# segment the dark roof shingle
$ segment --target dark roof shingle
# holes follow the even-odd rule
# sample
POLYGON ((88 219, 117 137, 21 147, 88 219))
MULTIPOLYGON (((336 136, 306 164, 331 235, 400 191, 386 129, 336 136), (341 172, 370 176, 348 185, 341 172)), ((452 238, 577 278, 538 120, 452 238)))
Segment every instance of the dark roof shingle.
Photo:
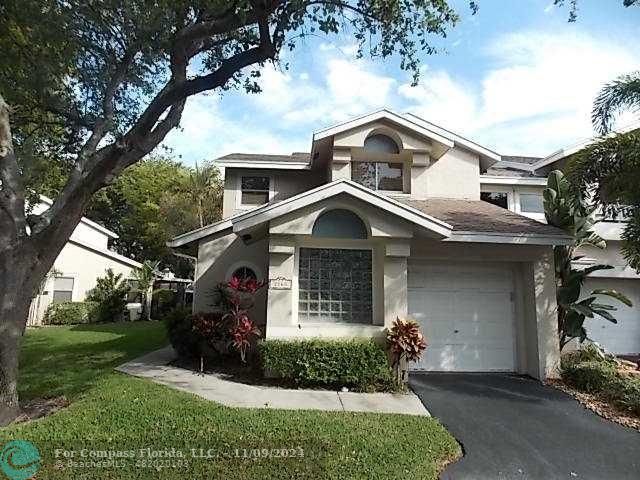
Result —
POLYGON ((228 160, 235 161, 263 161, 267 162, 271 161, 286 162, 308 162, 310 159, 310 153, 302 152, 295 152, 289 155, 271 154, 261 154, 239 153, 232 153, 215 159, 222 161, 228 160))
POLYGON ((567 236, 564 232, 557 228, 537 221, 483 201, 451 199, 429 199, 427 200, 402 200, 402 202, 414 208, 439 219, 453 226, 454 232, 474 232, 516 234, 532 234, 562 236, 567 236))

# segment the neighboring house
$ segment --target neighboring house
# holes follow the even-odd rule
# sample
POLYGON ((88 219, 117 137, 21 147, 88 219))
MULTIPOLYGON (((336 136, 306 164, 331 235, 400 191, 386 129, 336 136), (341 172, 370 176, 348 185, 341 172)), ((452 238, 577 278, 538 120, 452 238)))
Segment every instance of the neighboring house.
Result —
MULTIPOLYGON (((583 292, 588 293, 595 289, 615 289, 625 294, 634 303, 632 308, 614 300, 606 301, 619 309, 613 313, 619 323, 615 324, 599 318, 587 319, 586 326, 591 338, 613 353, 634 355, 640 353, 640 276, 627 263, 621 251, 621 235, 625 225, 624 218, 608 218, 600 216, 601 221, 595 226, 595 231, 607 241, 607 248, 603 250, 593 247, 585 247, 578 253, 584 256, 578 264, 586 266, 600 263, 612 265, 613 269, 593 272, 584 284, 583 292)), ((553 153, 545 158, 521 157, 502 157, 502 161, 494 165, 481 175, 482 199, 530 217, 544 221, 542 202, 542 194, 548 173, 555 169, 564 169, 567 160, 573 155, 585 148, 592 141, 585 141, 553 153)))
MULTIPOLYGON (((66 301, 83 301, 88 291, 95 287, 97 278, 104 276, 106 270, 110 268, 117 274, 121 274, 126 278, 132 278, 132 270, 142 267, 140 263, 112 251, 108 249, 108 243, 110 239, 118 238, 117 234, 88 219, 83 217, 54 263, 52 274, 48 276, 39 295, 33 300, 28 321, 29 326, 41 325, 47 307, 52 303, 66 301)), ((52 203, 51 199, 41 196, 41 203, 34 207, 33 212, 37 215, 48 209, 52 203)))
POLYGON ((559 361, 553 256, 552 246, 572 241, 560 230, 481 200, 481 175, 503 159, 497 153, 416 117, 382 110, 314 133, 310 154, 276 155, 232 154, 217 160, 225 169, 224 220, 174 238, 168 245, 183 253, 197 251, 193 310, 214 309, 212 291, 217 283, 235 276, 253 276, 270 280, 254 307, 253 317, 264 326, 267 338, 354 337, 380 337, 397 317, 413 317, 420 323, 430 345, 415 369, 453 371, 503 371, 525 373, 542 379, 555 374, 559 361))

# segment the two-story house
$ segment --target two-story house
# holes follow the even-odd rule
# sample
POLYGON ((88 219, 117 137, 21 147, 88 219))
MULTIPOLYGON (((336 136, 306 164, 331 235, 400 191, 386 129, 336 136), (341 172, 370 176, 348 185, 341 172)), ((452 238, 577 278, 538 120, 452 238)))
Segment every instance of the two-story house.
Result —
POLYGON ((197 252, 193 310, 214 309, 212 292, 216 284, 236 276, 268 279, 268 287, 259 295, 253 317, 263 326, 267 338, 352 337, 378 337, 398 317, 413 317, 420 323, 430 345, 416 369, 452 371, 514 371, 542 378, 554 373, 559 361, 556 321, 555 285, 552 246, 571 242, 562 231, 519 213, 536 200, 527 198, 523 189, 514 212, 485 201, 488 173, 503 157, 469 140, 413 116, 380 111, 314 133, 309 154, 278 155, 234 154, 220 158, 217 163, 225 169, 224 220, 172 239, 170 246, 181 252, 197 252))
MULTIPOLYGON (((613 314, 617 320, 615 324, 599 318, 587 319, 585 323, 590 337, 611 352, 619 354, 636 355, 640 353, 640 275, 629 266, 622 253, 621 235, 625 225, 624 218, 601 216, 594 229, 608 244, 604 250, 591 246, 583 247, 578 253, 584 257, 578 262, 586 267, 595 264, 608 264, 614 268, 593 272, 583 287, 584 296, 597 289, 616 290, 626 295, 634 304, 629 308, 620 302, 605 300, 618 308, 613 314)), ((553 170, 563 170, 568 159, 589 145, 594 140, 587 140, 557 151, 544 158, 526 157, 503 157, 501 161, 481 173, 481 198, 486 201, 544 222, 542 194, 548 173, 553 170)))
MULTIPOLYGON (((47 308, 53 303, 72 301, 84 301, 89 291, 95 287, 98 278, 104 276, 107 269, 111 269, 117 274, 121 274, 126 278, 132 278, 134 270, 142 267, 141 263, 117 253, 109 249, 109 241, 119 237, 116 233, 83 216, 55 261, 52 272, 44 281, 39 292, 32 302, 27 323, 30 326, 38 326, 42 324, 47 308)), ((41 196, 39 203, 33 206, 33 213, 38 214, 47 210, 53 203, 51 199, 41 196)))

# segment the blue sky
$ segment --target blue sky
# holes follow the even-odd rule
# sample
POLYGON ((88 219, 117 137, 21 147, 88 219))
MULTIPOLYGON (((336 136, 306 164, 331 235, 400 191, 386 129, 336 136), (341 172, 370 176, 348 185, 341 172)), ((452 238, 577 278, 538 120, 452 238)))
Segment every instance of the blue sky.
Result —
MULTIPOLYGON (((211 159, 232 152, 259 153, 286 153, 309 150, 312 132, 349 118, 385 107, 398 112, 409 111, 506 155, 520 154, 545 156, 555 150, 591 136, 590 112, 592 100, 602 85, 620 74, 640 69, 640 7, 624 8, 621 0, 580 0, 578 22, 567 23, 568 9, 552 6, 553 0, 479 0, 480 10, 475 16, 470 15, 466 0, 455 0, 462 19, 446 39, 436 42, 448 52, 430 56, 422 56, 422 74, 419 86, 411 87, 409 74, 400 70, 396 59, 385 60, 355 59, 354 40, 347 35, 311 38, 285 57, 289 70, 265 66, 261 81, 263 92, 255 95, 237 91, 201 95, 188 100, 180 129, 171 133, 164 142, 186 163, 211 159)), ((620 126, 636 120, 627 113, 618 120, 620 126)))

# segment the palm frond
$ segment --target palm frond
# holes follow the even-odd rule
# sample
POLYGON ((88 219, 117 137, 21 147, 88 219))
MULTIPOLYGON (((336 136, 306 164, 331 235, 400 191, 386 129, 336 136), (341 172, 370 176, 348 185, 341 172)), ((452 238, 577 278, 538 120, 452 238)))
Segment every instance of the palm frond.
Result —
POLYGON ((610 132, 614 119, 619 112, 626 109, 636 111, 640 109, 640 71, 624 75, 605 85, 600 91, 594 102, 592 113, 592 122, 595 129, 599 134, 606 134, 610 132))

